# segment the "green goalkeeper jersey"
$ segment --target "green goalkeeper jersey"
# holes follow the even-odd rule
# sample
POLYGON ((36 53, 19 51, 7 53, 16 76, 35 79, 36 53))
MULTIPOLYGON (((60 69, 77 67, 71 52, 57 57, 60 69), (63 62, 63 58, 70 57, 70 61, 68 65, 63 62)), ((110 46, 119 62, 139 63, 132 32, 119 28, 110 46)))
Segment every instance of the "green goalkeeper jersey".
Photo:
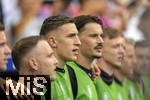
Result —
POLYGON ((51 84, 51 100, 74 100, 73 97, 72 91, 71 87, 70 80, 67 68, 66 67, 65 65, 64 68, 64 69, 57 68, 56 71, 56 80, 52 81, 51 84))
POLYGON ((76 76, 77 82, 77 95, 75 100, 98 100, 98 98, 96 90, 93 82, 90 76, 91 76, 90 74, 86 72, 84 68, 80 65, 74 62, 68 62, 67 65, 69 65, 74 71, 76 76))
POLYGON ((144 100, 142 90, 139 83, 128 79, 126 79, 125 83, 125 87, 126 91, 128 94, 128 96, 129 100, 144 100))

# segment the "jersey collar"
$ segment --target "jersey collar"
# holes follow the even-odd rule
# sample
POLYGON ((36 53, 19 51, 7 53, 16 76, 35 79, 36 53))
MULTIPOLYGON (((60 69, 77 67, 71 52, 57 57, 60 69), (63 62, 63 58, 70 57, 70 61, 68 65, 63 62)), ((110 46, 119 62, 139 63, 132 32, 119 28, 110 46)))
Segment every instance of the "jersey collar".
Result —
POLYGON ((56 71, 63 73, 65 73, 65 72, 64 68, 62 68, 56 67, 56 71))
POLYGON ((111 76, 104 71, 102 69, 101 72, 100 76, 101 78, 106 84, 111 85, 114 79, 114 76, 113 75, 111 76))
POLYGON ((86 72, 89 77, 92 78, 92 70, 87 69, 85 68, 81 65, 76 62, 75 62, 82 70, 86 72))

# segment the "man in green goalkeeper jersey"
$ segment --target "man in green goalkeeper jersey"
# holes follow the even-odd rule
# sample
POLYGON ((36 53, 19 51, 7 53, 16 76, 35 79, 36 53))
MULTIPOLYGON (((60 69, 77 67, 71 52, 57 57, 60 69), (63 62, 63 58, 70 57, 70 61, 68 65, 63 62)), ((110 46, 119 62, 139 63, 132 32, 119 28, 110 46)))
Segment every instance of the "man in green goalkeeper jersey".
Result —
POLYGON ((57 74, 56 78, 57 79, 52 82, 51 83, 51 100, 73 100, 72 90, 71 87, 70 83, 70 79, 68 75, 68 71, 66 68, 65 63, 68 61, 76 60, 77 58, 79 47, 81 43, 77 35, 78 33, 78 31, 74 23, 74 21, 72 18, 64 16, 50 16, 52 17, 48 17, 43 23, 40 33, 40 35, 44 36, 47 40, 49 44, 53 49, 56 57, 58 60, 58 64, 56 70, 56 74, 57 74))
POLYGON ((143 87, 144 96, 144 100, 149 100, 150 94, 149 85, 150 85, 148 81, 149 81, 150 69, 149 64, 150 66, 150 52, 149 54, 150 50, 150 44, 149 40, 146 40, 142 41, 136 42, 135 47, 136 57, 137 61, 137 65, 135 69, 137 70, 138 73, 139 71, 139 77, 138 77, 141 81, 141 77, 142 78, 144 82, 142 83, 144 83, 142 89, 143 87))
POLYGON ((82 43, 80 47, 78 58, 76 62, 68 62, 67 65, 72 68, 75 73, 74 77, 70 74, 71 77, 75 79, 72 79, 76 81, 72 82, 72 86, 77 88, 73 88, 74 94, 74 96, 75 100, 98 100, 97 92, 96 91, 92 78, 92 69, 91 65, 93 61, 95 58, 99 58, 102 56, 101 51, 103 46, 104 40, 103 42, 103 37, 102 24, 101 20, 94 16, 86 15, 81 15, 83 16, 79 16, 75 17, 75 23, 78 30, 79 31, 79 35, 78 35, 81 42, 82 43), (77 84, 74 84, 75 83, 77 84))
POLYGON ((122 65, 122 63, 121 63, 123 59, 125 51, 124 52, 125 46, 125 40, 122 34, 118 31, 114 29, 110 28, 105 28, 104 31, 104 47, 102 52, 103 56, 103 59, 99 59, 97 60, 97 64, 101 70, 100 79, 95 81, 95 85, 98 93, 99 99, 100 100, 124 100, 123 95, 125 94, 122 91, 122 86, 117 86, 120 84, 116 83, 116 80, 114 80, 114 73, 115 69, 120 69, 122 65))
POLYGON ((140 85, 140 80, 139 80, 140 78, 136 71, 135 72, 136 66, 136 62, 135 49, 134 45, 135 45, 134 41, 129 39, 126 39, 126 55, 124 59, 124 63, 122 69, 123 74, 126 78, 124 83, 126 91, 128 94, 128 96, 129 100, 143 100, 143 96, 142 89, 140 85))

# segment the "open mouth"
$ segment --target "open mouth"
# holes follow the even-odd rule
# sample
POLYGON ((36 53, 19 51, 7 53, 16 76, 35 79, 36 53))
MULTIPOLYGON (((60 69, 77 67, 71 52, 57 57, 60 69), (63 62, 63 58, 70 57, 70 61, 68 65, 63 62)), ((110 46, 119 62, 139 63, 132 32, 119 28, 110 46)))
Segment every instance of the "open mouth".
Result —
POLYGON ((104 45, 100 44, 96 46, 96 47, 94 48, 99 50, 103 48, 103 46, 104 45))
POLYGON ((78 54, 78 50, 80 49, 73 49, 72 51, 76 54, 78 54))
POLYGON ((104 47, 100 46, 96 46, 98 47, 95 47, 95 49, 102 49, 104 47))
POLYGON ((121 55, 119 58, 118 56, 119 61, 123 61, 123 57, 121 55))
POLYGON ((95 49, 96 51, 101 52, 101 51, 103 47, 104 46, 96 46, 95 49))

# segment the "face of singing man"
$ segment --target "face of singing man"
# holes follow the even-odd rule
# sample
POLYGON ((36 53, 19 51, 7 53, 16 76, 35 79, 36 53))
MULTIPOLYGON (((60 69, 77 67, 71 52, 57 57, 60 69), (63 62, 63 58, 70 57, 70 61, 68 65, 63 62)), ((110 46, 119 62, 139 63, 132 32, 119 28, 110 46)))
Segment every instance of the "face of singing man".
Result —
POLYGON ((55 34, 53 36, 49 36, 49 37, 48 41, 51 46, 55 48, 53 50, 55 51, 57 59, 58 59, 59 63, 62 62, 64 63, 68 61, 76 60, 77 58, 79 47, 81 44, 81 43, 78 37, 78 31, 74 23, 69 23, 65 24, 57 28, 57 30, 55 30, 55 34))
POLYGON ((110 64, 116 66, 114 67, 120 68, 122 66, 122 62, 124 58, 125 52, 125 39, 122 37, 121 36, 114 38, 110 39, 106 37, 104 40, 105 41, 103 50, 102 54, 103 52, 103 57, 106 62, 110 64))
POLYGON ((11 51, 7 44, 7 39, 4 31, 0 31, 0 71, 4 71, 8 68, 6 67, 8 55, 10 55, 11 51))
POLYGON ((135 52, 135 48, 133 44, 126 43, 126 51, 125 49, 126 53, 126 54, 124 58, 124 65, 122 69, 123 73, 124 71, 126 75, 130 77, 131 76, 133 75, 134 69, 136 65, 136 59, 135 52))
POLYGON ((55 56, 54 57, 54 52, 50 46, 49 46, 48 42, 44 40, 40 40, 34 48, 27 54, 26 59, 27 57, 27 62, 25 63, 30 64, 27 66, 30 66, 34 72, 34 73, 42 75, 50 75, 50 79, 52 80, 56 79, 56 71, 55 73, 56 66, 58 62, 55 56))
POLYGON ((147 47, 143 48, 145 47, 137 47, 135 48, 136 56, 137 64, 136 69, 140 71, 141 72, 143 72, 145 69, 146 68, 150 67, 149 66, 150 55, 149 54, 149 48, 147 47))
POLYGON ((88 23, 83 27, 83 31, 79 33, 79 37, 81 41, 82 45, 81 43, 80 50, 81 54, 87 57, 92 59, 95 58, 100 58, 102 55, 102 49, 104 41, 103 40, 103 31, 101 25, 97 23, 91 22, 92 23, 88 23))

